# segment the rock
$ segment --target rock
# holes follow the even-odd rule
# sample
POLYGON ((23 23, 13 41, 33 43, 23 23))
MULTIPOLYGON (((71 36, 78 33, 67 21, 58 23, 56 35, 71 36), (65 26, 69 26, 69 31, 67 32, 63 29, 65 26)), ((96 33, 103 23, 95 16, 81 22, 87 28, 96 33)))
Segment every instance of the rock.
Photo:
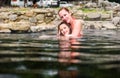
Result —
POLYGON ((75 12, 74 11, 73 16, 78 19, 83 19, 84 17, 84 13, 80 10, 75 12))
POLYGON ((100 29, 102 27, 101 24, 102 23, 96 22, 92 22, 88 21, 86 22, 85 23, 85 29, 100 29))
POLYGON ((47 17, 53 17, 54 13, 53 12, 49 12, 44 15, 47 17))
POLYGON ((44 21, 45 16, 43 15, 45 14, 38 14, 37 16, 36 14, 36 19, 40 21, 44 21))
POLYGON ((26 22, 15 22, 11 24, 13 25, 9 28, 12 30, 16 30, 27 31, 30 29, 30 23, 26 22))
POLYGON ((29 20, 29 17, 22 15, 21 16, 20 15, 18 19, 23 20, 29 20))
POLYGON ((12 25, 13 24, 7 23, 0 23, 0 29, 9 29, 12 25))
POLYGON ((49 12, 49 11, 45 9, 40 9, 42 10, 38 9, 35 9, 32 11, 38 14, 44 14, 49 12))
POLYGON ((9 29, 2 29, 1 28, 0 33, 11 33, 11 30, 9 29))
POLYGON ((5 20, 4 19, 0 19, 0 23, 4 23, 5 20))
POLYGON ((120 25, 120 17, 115 17, 112 19, 112 23, 117 26, 119 23, 120 25))
POLYGON ((113 8, 114 11, 120 11, 120 4, 119 4, 115 6, 113 8))
POLYGON ((37 23, 37 19, 35 17, 31 17, 30 19, 29 17, 29 21, 32 23, 37 23))
POLYGON ((113 10, 113 7, 111 6, 106 6, 105 9, 106 11, 110 11, 113 10))
POLYGON ((37 26, 31 26, 30 29, 32 32, 39 32, 43 30, 48 30, 56 28, 55 27, 55 25, 45 24, 41 24, 37 26))
POLYGON ((38 26, 31 26, 30 29, 30 31, 34 32, 38 32, 40 30, 38 29, 42 29, 38 26))
POLYGON ((27 11, 25 14, 25 16, 30 17, 34 16, 34 12, 32 11, 27 11))
POLYGON ((86 6, 83 7, 88 8, 96 8, 97 6, 97 4, 92 2, 90 2, 84 5, 86 6))
POLYGON ((88 13, 87 16, 88 19, 95 20, 99 20, 101 16, 101 14, 99 13, 88 13))
POLYGON ((112 23, 103 23, 103 25, 102 26, 107 29, 117 29, 117 27, 112 23))
POLYGON ((120 17, 120 12, 119 13, 118 11, 117 16, 120 17))
POLYGON ((8 19, 9 12, 0 12, 0 18, 3 19, 8 19))
POLYGON ((107 19, 110 19, 111 17, 111 15, 109 14, 101 14, 101 19, 105 19, 103 20, 107 19))
POLYGON ((10 16, 9 14, 9 19, 10 21, 14 21, 18 19, 16 18, 18 18, 16 14, 11 14, 10 16))

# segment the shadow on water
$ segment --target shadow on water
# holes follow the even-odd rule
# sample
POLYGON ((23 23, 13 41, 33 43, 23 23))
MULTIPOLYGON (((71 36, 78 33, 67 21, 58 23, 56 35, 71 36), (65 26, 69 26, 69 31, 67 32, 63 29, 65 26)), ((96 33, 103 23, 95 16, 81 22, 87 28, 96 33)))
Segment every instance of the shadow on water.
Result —
POLYGON ((45 32, 41 33, 11 34, 0 34, 0 78, 119 78, 120 76, 119 74, 120 72, 120 31, 106 30, 86 30, 88 31, 84 31, 84 35, 82 38, 70 39, 60 38, 59 40, 56 36, 56 32, 53 31, 46 33, 45 32))

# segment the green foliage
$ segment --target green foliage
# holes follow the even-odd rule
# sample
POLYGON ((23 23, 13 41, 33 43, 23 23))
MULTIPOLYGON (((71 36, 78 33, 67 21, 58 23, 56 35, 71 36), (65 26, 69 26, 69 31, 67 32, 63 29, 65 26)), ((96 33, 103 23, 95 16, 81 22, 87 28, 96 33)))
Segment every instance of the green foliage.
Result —
POLYGON ((92 9, 86 8, 82 8, 81 10, 86 13, 91 12, 96 12, 96 9, 92 9))
POLYGON ((108 11, 95 9, 96 8, 89 9, 91 8, 82 8, 81 10, 85 13, 91 13, 92 11, 92 13, 96 12, 107 13, 108 13, 108 11))

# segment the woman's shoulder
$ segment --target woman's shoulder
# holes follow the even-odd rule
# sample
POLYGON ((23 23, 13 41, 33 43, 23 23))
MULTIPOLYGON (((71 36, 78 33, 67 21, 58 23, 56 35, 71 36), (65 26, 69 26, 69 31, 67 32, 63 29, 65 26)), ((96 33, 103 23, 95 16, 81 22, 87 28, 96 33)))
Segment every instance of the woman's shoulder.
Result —
POLYGON ((84 20, 80 19, 77 19, 76 21, 82 24, 84 24, 84 20))
POLYGON ((84 21, 79 19, 78 19, 74 22, 76 22, 75 25, 83 25, 84 23, 84 21))

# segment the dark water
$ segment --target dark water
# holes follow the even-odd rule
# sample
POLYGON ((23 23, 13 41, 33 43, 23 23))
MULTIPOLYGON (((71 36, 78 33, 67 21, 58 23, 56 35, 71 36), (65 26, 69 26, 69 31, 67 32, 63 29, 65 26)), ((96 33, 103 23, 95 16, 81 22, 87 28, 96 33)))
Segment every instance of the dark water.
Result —
POLYGON ((83 37, 75 39, 69 39, 71 40, 65 39, 59 39, 55 36, 56 32, 55 31, 43 32, 39 33, 19 34, 0 34, 0 78, 120 78, 120 31, 112 30, 86 30, 83 37))

